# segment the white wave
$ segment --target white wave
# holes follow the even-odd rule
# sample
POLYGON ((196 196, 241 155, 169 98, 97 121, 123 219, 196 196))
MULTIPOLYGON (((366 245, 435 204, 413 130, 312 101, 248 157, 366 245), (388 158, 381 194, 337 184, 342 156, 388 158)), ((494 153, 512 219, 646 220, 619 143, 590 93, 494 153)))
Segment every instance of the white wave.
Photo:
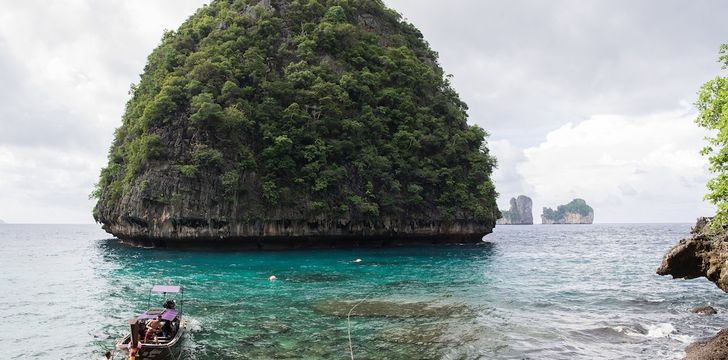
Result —
POLYGON ((653 325, 648 325, 644 328, 648 331, 644 336, 650 338, 659 338, 666 337, 675 332, 675 327, 669 323, 662 323, 653 325))
POLYGON ((649 303, 661 303, 665 301, 667 300, 665 298, 655 297, 647 297, 645 300, 649 303))
POLYGON ((672 335, 671 338, 676 340, 684 344, 691 344, 698 340, 695 336, 686 335, 672 335))
POLYGON ((198 319, 190 317, 186 317, 186 322, 187 330, 190 332, 197 332, 202 330, 202 327, 201 323, 198 319))
POLYGON ((639 326, 635 329, 631 327, 620 326, 616 326, 611 328, 618 332, 624 334, 628 336, 644 338, 659 338, 666 337, 675 332, 675 328, 672 324, 668 323, 660 323, 652 325, 639 326))

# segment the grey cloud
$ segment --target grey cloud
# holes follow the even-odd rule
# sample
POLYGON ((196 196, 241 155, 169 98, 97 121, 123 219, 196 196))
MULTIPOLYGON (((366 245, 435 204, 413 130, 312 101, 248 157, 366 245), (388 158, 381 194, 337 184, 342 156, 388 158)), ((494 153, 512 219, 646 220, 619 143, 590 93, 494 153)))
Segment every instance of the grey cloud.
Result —
POLYGON ((675 108, 681 100, 692 101, 700 84, 713 76, 721 69, 716 61, 719 44, 728 41, 723 19, 728 10, 728 3, 709 1, 584 1, 568 0, 546 1, 462 1, 436 2, 423 7, 420 0, 389 0, 389 4, 402 12, 421 29, 441 58, 445 70, 455 74, 454 84, 469 104, 472 121, 480 124, 492 133, 495 139, 505 138, 519 145, 532 145, 546 132, 565 122, 579 120, 598 113, 615 113, 635 115, 675 108), (471 66, 485 60, 494 62, 499 66, 481 71, 471 66), (479 97, 474 94, 486 92, 493 95, 479 97))
MULTIPOLYGON (((444 70, 455 75, 453 84, 470 107, 471 121, 482 126, 492 134, 491 141, 506 140, 518 148, 509 150, 513 157, 501 156, 498 189, 505 197, 527 190, 516 165, 523 160, 518 150, 542 143, 546 134, 567 122, 578 123, 598 113, 637 115, 676 108, 682 100, 692 101, 700 84, 720 72, 716 59, 719 44, 728 41, 724 18, 728 8, 728 2, 709 1, 653 0, 636 1, 618 0, 561 0, 539 1, 454 0, 445 2, 414 0, 384 0, 421 29, 434 50, 439 51, 444 70)), ((119 126, 129 84, 137 81, 149 52, 160 40, 163 28, 173 29, 207 0, 125 0, 58 2, 29 0, 0 2, 0 19, 19 21, 19 27, 0 28, 0 148, 25 149, 51 148, 61 153, 86 153, 89 163, 105 156, 114 128, 119 126), (48 81, 28 81, 43 69, 28 68, 27 61, 32 60, 41 68, 53 59, 37 59, 39 53, 73 63, 79 71, 70 82, 80 86, 93 85, 92 105, 68 95, 70 85, 48 81), (20 49, 7 50, 7 39, 28 39, 20 49), (78 50, 89 56, 72 57, 78 50)), ((78 165, 59 164, 46 157, 38 157, 38 167, 50 169, 47 173, 28 168, 12 170, 21 180, 0 195, 16 192, 14 205, 26 221, 53 221, 53 217, 32 219, 42 206, 66 209, 75 214, 88 214, 90 204, 84 199, 99 172, 68 169, 78 165), (51 189, 40 177, 66 173, 68 180, 51 185, 66 184, 68 189, 51 189), (43 206, 29 204, 28 199, 43 206)), ((7 202, 0 205, 0 212, 9 212, 7 202)), ((33 153, 23 159, 34 160, 33 153)))
POLYGON ((628 184, 622 184, 618 187, 622 195, 627 196, 634 196, 638 195, 638 193, 636 189, 632 186, 628 184))

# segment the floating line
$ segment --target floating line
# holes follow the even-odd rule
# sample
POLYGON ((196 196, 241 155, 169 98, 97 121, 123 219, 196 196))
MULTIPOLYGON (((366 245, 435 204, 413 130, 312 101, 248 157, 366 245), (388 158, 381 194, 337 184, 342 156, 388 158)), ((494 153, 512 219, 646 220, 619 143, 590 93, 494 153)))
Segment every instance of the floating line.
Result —
POLYGON ((350 316, 354 310, 371 296, 371 293, 370 293, 350 309, 347 315, 348 335, 349 348, 351 357, 351 360, 354 360, 354 354, 352 345, 351 330, 350 316))

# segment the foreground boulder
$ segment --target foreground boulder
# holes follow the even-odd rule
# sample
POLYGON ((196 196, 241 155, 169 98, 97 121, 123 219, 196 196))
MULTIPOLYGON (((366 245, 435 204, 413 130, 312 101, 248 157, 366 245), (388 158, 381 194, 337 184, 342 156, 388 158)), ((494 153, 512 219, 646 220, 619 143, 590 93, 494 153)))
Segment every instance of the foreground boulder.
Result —
POLYGON ((685 349, 686 353, 685 360, 723 360, 728 359, 728 329, 724 329, 718 333, 715 337, 703 342, 697 342, 692 344, 685 349))
POLYGON ((691 279, 704 277, 713 282, 724 291, 728 292, 728 232, 711 228, 709 219, 701 217, 691 232, 690 237, 682 240, 665 254, 660 266, 657 270, 658 275, 671 275, 675 278, 691 279))
MULTIPOLYGON (((724 229, 713 229, 710 225, 710 218, 700 218, 697 222, 689 237, 682 240, 665 255, 660 266, 657 270, 658 275, 671 275, 675 278, 691 279, 704 277, 716 284, 723 291, 728 292, 728 232, 724 229)), ((704 342, 697 342, 686 348, 686 360, 709 360, 728 359, 728 329, 724 329, 714 337, 704 342)), ((714 314, 716 309, 708 308, 698 308, 698 313, 707 314, 714 314)))
POLYGON ((166 32, 160 46, 152 52, 139 84, 132 87, 131 96, 94 195, 99 199, 93 215, 106 231, 128 242, 160 246, 201 244, 216 247, 230 245, 266 248, 373 245, 396 245, 402 243, 474 243, 493 230, 498 215, 491 175, 495 161, 485 144, 485 130, 467 124, 467 107, 452 88, 434 53, 417 29, 377 0, 326 1, 322 0, 216 0, 196 12, 176 31, 166 32))

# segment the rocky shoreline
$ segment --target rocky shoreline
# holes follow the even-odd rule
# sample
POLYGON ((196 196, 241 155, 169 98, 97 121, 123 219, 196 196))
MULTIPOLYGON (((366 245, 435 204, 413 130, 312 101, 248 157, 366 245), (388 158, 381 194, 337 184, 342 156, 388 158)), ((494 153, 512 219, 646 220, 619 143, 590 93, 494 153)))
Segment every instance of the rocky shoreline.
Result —
MULTIPOLYGON (((716 284, 723 291, 728 292, 728 229, 715 229, 711 227, 709 218, 700 218, 697 222, 689 237, 681 240, 678 244, 668 251, 656 273, 660 275, 671 275, 675 278, 692 279, 704 277, 716 284)), ((728 359, 728 329, 724 329, 714 337, 705 341, 692 344, 686 348, 686 360, 697 360, 728 359)))
POLYGON ((483 242, 483 235, 462 234, 458 235, 448 234, 439 236, 412 235, 392 236, 379 235, 375 236, 326 236, 322 237, 312 236, 290 237, 204 237, 177 239, 148 237, 144 236, 117 236, 122 243, 136 247, 199 249, 232 250, 259 250, 270 251, 283 250, 316 249, 365 248, 381 248, 411 246, 446 245, 479 244, 483 242))

